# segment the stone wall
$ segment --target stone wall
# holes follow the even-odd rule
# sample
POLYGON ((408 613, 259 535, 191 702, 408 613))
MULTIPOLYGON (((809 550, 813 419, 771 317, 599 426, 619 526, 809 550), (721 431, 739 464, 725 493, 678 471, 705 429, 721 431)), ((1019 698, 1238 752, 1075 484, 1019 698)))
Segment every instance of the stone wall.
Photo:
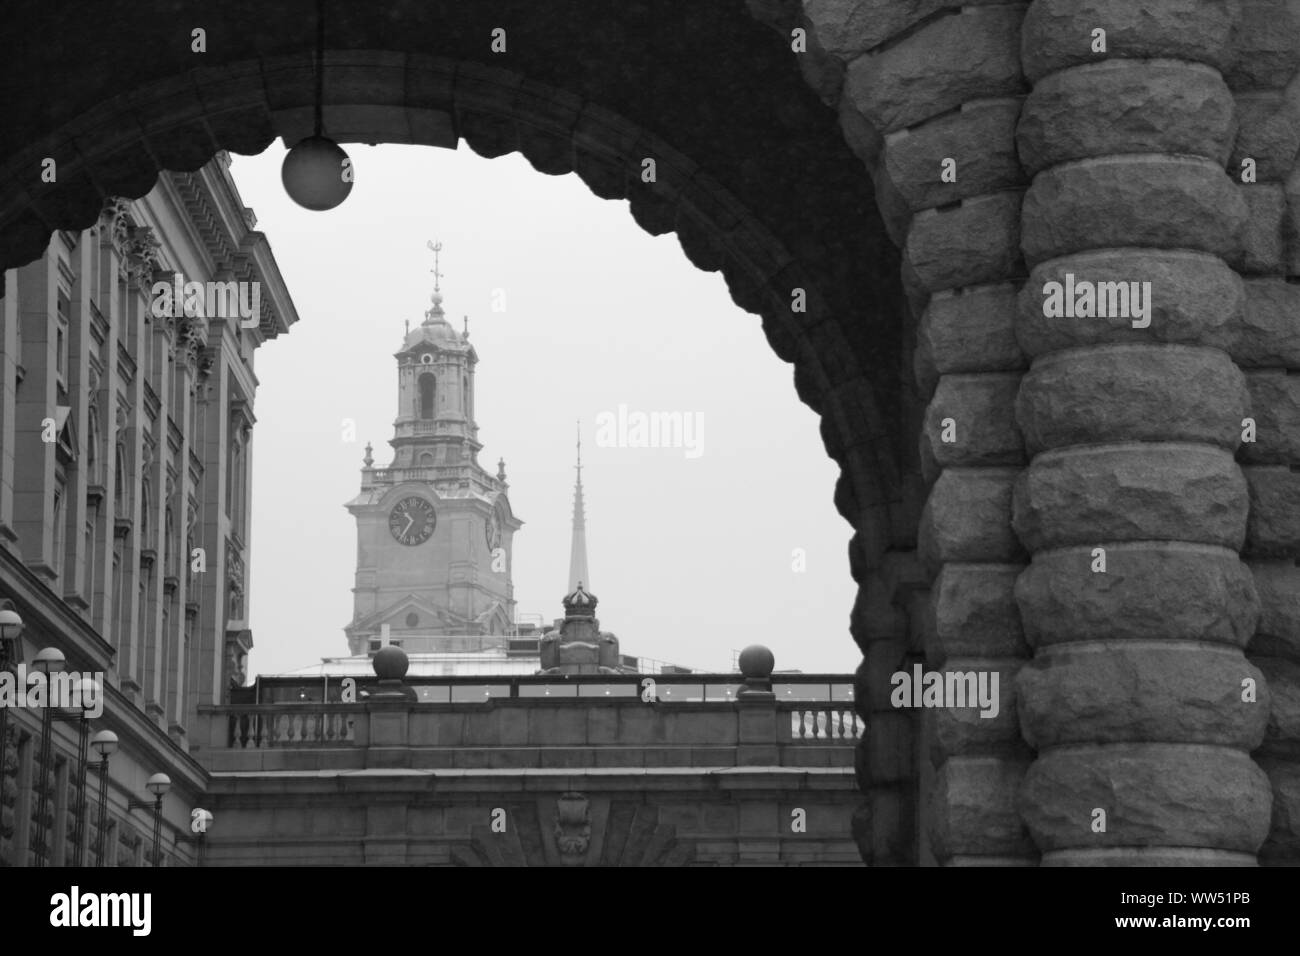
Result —
MULTIPOLYGON (((902 279, 918 323, 913 350, 916 388, 930 401, 920 433, 922 474, 930 489, 918 540, 931 585, 928 611, 916 614, 928 666, 999 671, 1014 695, 989 725, 939 709, 926 735, 936 777, 925 806, 933 852, 942 862, 1147 863, 1238 863, 1294 860, 1296 850, 1297 527, 1300 499, 1297 459, 1296 298, 1295 160, 1300 137, 1296 83, 1300 10, 1284 2, 1042 0, 1029 4, 805 0, 799 21, 810 33, 807 78, 840 112, 844 133, 872 176, 886 224, 904 251, 902 279), (1082 282, 1150 282, 1149 316, 1050 316, 1044 292, 1069 274, 1082 282)), ((888 673, 910 647, 895 628, 876 628, 866 658, 879 647, 887 659, 868 673, 865 698, 883 712, 888 673)), ((901 723, 892 741, 869 736, 874 754, 906 742, 901 723)))

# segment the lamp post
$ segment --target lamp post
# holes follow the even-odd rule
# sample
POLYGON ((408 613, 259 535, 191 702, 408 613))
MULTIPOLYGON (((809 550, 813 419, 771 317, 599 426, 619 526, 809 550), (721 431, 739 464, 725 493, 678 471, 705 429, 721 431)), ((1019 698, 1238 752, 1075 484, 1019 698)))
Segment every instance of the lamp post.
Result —
MULTIPOLYGON (((23 627, 23 620, 7 598, 0 602, 0 673, 8 672, 18 656, 17 651, 18 643, 23 627)), ((8 707, 0 707, 0 777, 3 777, 5 759, 7 752, 7 738, 8 707)))
POLYGON ((202 808, 196 808, 191 811, 191 830, 195 833, 194 837, 178 836, 176 840, 195 843, 197 847, 196 860, 196 866, 203 867, 205 858, 206 834, 211 828, 215 818, 211 812, 202 808))
POLYGON ((156 773, 149 778, 146 784, 146 789, 155 796, 153 801, 141 800, 128 800, 128 809, 148 808, 152 807, 154 811, 153 828, 153 859, 152 866, 157 867, 160 859, 161 817, 163 798, 169 791, 171 787, 170 778, 164 773, 156 773))
POLYGON ((119 745, 117 736, 113 731, 104 730, 96 733, 91 741, 90 746, 100 758, 98 769, 100 784, 98 807, 98 823, 96 867, 103 867, 107 850, 105 846, 106 834, 107 774, 110 756, 117 751, 119 745))
POLYGON ((78 724, 78 768, 75 792, 78 811, 74 831, 74 866, 83 866, 87 828, 88 803, 86 791, 89 756, 89 734, 91 701, 99 702, 102 690, 97 682, 90 678, 83 678, 78 684, 78 707, 74 718, 78 724))
POLYGON ((45 818, 48 805, 48 782, 51 759, 51 743, 54 708, 52 698, 51 676, 62 670, 66 662, 63 653, 56 648, 46 647, 37 654, 33 662, 34 669, 45 676, 45 689, 40 750, 40 775, 38 788, 37 819, 38 830, 36 864, 37 869, 44 867, 47 847, 45 818))

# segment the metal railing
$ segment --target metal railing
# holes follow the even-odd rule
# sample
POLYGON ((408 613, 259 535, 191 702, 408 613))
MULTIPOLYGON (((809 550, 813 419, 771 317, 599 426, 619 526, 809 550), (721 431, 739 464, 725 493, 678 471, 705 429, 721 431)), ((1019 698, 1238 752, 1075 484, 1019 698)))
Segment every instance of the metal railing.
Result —
MULTIPOLYGON (((402 682, 414 689, 420 703, 472 703, 501 698, 556 698, 643 697, 649 692, 660 702, 733 702, 745 681, 740 674, 661 673, 657 674, 593 675, 409 676, 402 682)), ((253 686, 232 691, 231 705, 342 702, 345 680, 350 680, 359 700, 378 688, 377 677, 321 676, 317 677, 259 677, 253 686)), ((853 697, 853 676, 842 674, 775 674, 771 681, 777 704, 799 702, 852 703, 853 697)))

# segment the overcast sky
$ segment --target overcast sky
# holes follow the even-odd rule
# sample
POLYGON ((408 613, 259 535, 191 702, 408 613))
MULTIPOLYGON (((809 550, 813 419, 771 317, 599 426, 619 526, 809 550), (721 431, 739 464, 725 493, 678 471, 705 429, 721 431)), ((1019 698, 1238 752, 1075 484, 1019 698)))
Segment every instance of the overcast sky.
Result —
POLYGON ((601 201, 575 176, 539 174, 518 154, 488 161, 467 149, 348 145, 357 179, 348 201, 329 213, 307 212, 288 199, 279 180, 284 147, 278 142, 258 157, 233 156, 232 174, 270 241, 301 321, 257 352, 252 497, 251 625, 255 640, 249 674, 284 672, 348 653, 343 627, 351 621, 356 549, 355 523, 343 504, 358 493, 365 442, 373 442, 377 467, 389 464, 396 405, 396 361, 406 319, 418 326, 432 291, 430 239, 441 240, 444 307, 457 330, 466 314, 477 353, 476 413, 485 469, 505 457, 513 512, 526 523, 514 538, 514 586, 520 617, 559 618, 567 582, 574 473, 575 419, 582 420, 590 582, 603 628, 619 636, 622 652, 707 670, 731 670, 732 652, 757 642, 774 650, 778 668, 851 673, 860 659, 846 628, 855 592, 846 557, 851 528, 833 509, 836 468, 821 446, 817 416, 796 398, 791 368, 770 351, 757 318, 732 304, 720 273, 702 273, 688 262, 675 236, 650 237, 634 223, 625 201, 601 201), (623 405, 630 412, 679 412, 698 425, 699 449, 597 447, 597 418, 623 405), (356 441, 344 441, 344 419, 355 421, 356 441), (492 311, 494 289, 504 293, 505 311, 492 311), (794 570, 796 548, 806 552, 806 571, 794 570))

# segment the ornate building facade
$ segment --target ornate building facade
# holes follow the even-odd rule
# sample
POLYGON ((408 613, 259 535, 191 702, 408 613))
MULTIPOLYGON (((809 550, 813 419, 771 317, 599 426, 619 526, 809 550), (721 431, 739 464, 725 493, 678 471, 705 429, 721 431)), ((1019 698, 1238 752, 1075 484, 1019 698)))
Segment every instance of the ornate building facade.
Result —
MULTIPOLYGON (((0 594, 22 619, 22 635, 5 646, 9 666, 32 665, 37 650, 49 646, 63 652, 68 670, 103 679, 103 713, 94 726, 117 733, 122 750, 110 760, 108 822, 119 850, 103 850, 106 864, 139 860, 145 852, 124 807, 153 772, 167 772, 175 788, 165 807, 178 833, 189 833, 188 815, 202 786, 202 771, 188 753, 199 708, 223 702, 245 680, 244 663, 253 641, 247 622, 249 503, 256 349, 297 320, 267 241, 233 185, 224 153, 193 173, 164 173, 143 199, 110 199, 96 224, 80 232, 57 231, 39 260, 6 272, 0 307, 0 594), (188 290, 183 298, 164 293, 164 287, 188 290)), ((94 830, 77 795, 68 792, 81 767, 75 724, 55 721, 49 770, 38 765, 39 710, 9 706, 3 743, 3 818, 0 822, 0 861, 8 865, 73 859, 69 833, 94 830)), ((172 841, 163 855, 190 852, 172 841)))

